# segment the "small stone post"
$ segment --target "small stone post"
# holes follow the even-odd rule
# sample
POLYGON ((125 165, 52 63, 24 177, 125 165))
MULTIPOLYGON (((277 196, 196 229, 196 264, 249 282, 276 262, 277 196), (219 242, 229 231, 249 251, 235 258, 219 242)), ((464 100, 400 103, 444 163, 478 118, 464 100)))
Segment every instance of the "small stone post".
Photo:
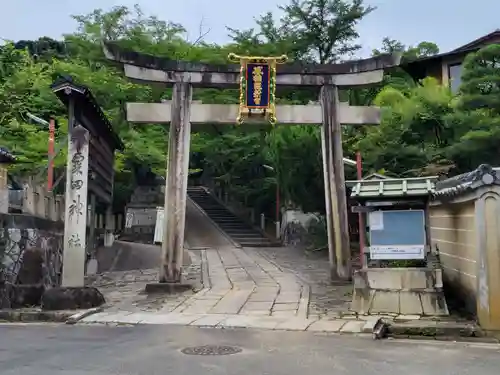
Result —
POLYGON ((9 195, 7 179, 7 165, 3 163, 0 163, 0 213, 8 213, 9 207, 9 195))
POLYGON ((96 209, 96 198, 95 194, 90 194, 89 217, 89 237, 87 246, 90 254, 94 254, 95 248, 94 250, 96 235, 97 220, 96 209))
POLYGON ((118 214, 116 218, 116 227, 119 231, 123 230, 123 214, 118 214))
POLYGON ((114 230, 115 225, 114 218, 111 205, 107 207, 105 219, 105 231, 104 246, 106 247, 110 247, 113 245, 114 241, 114 230))

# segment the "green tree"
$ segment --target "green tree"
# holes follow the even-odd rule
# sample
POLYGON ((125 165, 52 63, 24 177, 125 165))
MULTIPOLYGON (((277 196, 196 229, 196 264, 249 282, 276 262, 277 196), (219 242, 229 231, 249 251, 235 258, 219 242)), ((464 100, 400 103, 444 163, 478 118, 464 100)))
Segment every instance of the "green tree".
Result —
POLYGON ((494 165, 500 165, 500 154, 497 149, 500 141, 500 44, 495 44, 482 48, 478 52, 469 54, 463 64, 462 82, 459 90, 459 94, 455 104, 456 111, 447 117, 448 126, 454 129, 454 142, 447 148, 448 156, 456 162, 457 172, 463 172, 476 168, 479 164, 486 163, 494 165))
MULTIPOLYGON (((132 84, 104 57, 101 46, 102 39, 114 40, 124 48, 174 59, 224 64, 229 52, 252 55, 272 55, 287 54, 291 60, 303 62, 336 62, 351 55, 358 50, 356 24, 374 9, 360 0, 293 0, 282 8, 283 16, 278 20, 269 13, 258 19, 254 29, 240 31, 231 29, 232 42, 226 45, 217 45, 204 42, 203 35, 190 39, 182 25, 147 16, 139 8, 115 7, 108 11, 96 10, 86 15, 73 16, 78 25, 76 32, 66 35, 61 42, 43 38, 33 41, 19 41, 16 45, 8 44, 0 49, 0 133, 5 146, 13 148, 23 161, 15 166, 17 173, 34 174, 46 166, 46 131, 28 122, 24 113, 28 111, 44 117, 55 114, 61 124, 57 139, 65 138, 65 110, 48 87, 59 74, 72 75, 76 81, 89 87, 125 143, 126 150, 116 158, 116 187, 123 205, 134 186, 134 165, 148 166, 160 175, 164 174, 167 130, 161 126, 150 124, 137 125, 128 123, 122 110, 125 102, 157 102, 171 97, 171 89, 132 84)), ((218 132, 194 134, 192 140, 191 151, 199 156, 196 168, 210 170, 214 179, 232 187, 241 200, 271 213, 274 208, 275 188, 279 184, 284 201, 307 211, 321 211, 323 207, 323 189, 321 151, 319 128, 302 126, 287 127, 279 126, 262 132, 247 132, 238 127, 228 127, 218 132), (274 166, 275 174, 263 169, 264 164, 274 166)), ((355 150, 362 150, 366 166, 374 170, 384 168, 396 174, 423 174, 427 166, 447 164, 442 148, 448 148, 450 127, 442 118, 454 110, 448 91, 427 82, 420 88, 401 72, 395 71, 388 74, 381 85, 367 90, 349 90, 351 104, 364 105, 376 103, 389 106, 380 127, 344 130, 345 156, 353 157, 355 150)), ((386 39, 378 53, 402 52, 409 58, 426 56, 437 52, 436 46, 425 41, 414 48, 405 46, 394 40, 386 39)), ((238 90, 195 89, 193 97, 206 103, 238 103, 238 90)), ((317 98, 317 93, 310 90, 279 90, 278 103, 306 103, 317 98)))
POLYGON ((426 41, 420 42, 416 47, 410 46, 406 46, 399 41, 388 37, 385 37, 382 41, 382 45, 381 49, 374 49, 373 54, 374 56, 387 53, 391 54, 398 53, 402 53, 402 61, 409 61, 421 58, 428 57, 435 55, 439 53, 439 47, 434 43, 426 41))
POLYGON ((230 28, 230 35, 237 46, 249 54, 263 53, 270 54, 286 54, 292 59, 304 61, 316 61, 322 63, 332 63, 351 55, 362 47, 354 42, 359 36, 356 30, 356 25, 363 17, 372 12, 375 8, 370 6, 365 6, 363 0, 291 0, 290 4, 278 7, 285 15, 277 22, 270 11, 255 21, 259 30, 252 29, 240 31, 230 28))
POLYGON ((449 90, 441 86, 435 79, 427 78, 419 85, 408 91, 402 91, 388 85, 380 92, 375 100, 375 104, 384 107, 382 119, 380 125, 368 129, 363 137, 359 137, 352 147, 362 152, 365 167, 372 171, 384 169, 401 176, 416 176, 426 174, 433 174, 441 170, 450 168, 451 162, 444 157, 443 150, 448 144, 450 137, 450 130, 444 121, 447 115, 452 112, 452 96, 449 90))

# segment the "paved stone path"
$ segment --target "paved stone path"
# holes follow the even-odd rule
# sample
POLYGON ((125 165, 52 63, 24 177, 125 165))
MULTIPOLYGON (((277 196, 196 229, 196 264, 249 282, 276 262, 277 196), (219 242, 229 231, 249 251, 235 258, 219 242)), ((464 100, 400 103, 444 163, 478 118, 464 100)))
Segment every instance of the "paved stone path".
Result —
POLYGON ((316 290, 315 279, 304 271, 287 269, 279 265, 280 259, 271 252, 265 253, 268 249, 237 248, 229 247, 191 251, 193 262, 185 276, 195 279, 200 275, 203 287, 192 292, 170 296, 146 296, 142 291, 146 283, 156 280, 156 270, 134 271, 101 275, 89 283, 100 288, 111 307, 102 312, 84 318, 80 323, 157 324, 174 324, 210 327, 236 327, 337 332, 371 332, 378 317, 357 317, 349 313, 344 298, 333 303, 337 306, 343 306, 332 315, 327 314, 315 305, 309 306, 311 302, 311 289, 316 290))
POLYGON ((273 248, 257 248, 252 250, 264 257, 284 271, 292 273, 305 282, 310 288, 310 293, 309 314, 323 316, 327 315, 332 317, 341 316, 348 312, 352 296, 353 287, 351 282, 330 282, 330 274, 328 256, 327 252, 321 251, 309 253, 300 248, 294 247, 277 247, 273 248))

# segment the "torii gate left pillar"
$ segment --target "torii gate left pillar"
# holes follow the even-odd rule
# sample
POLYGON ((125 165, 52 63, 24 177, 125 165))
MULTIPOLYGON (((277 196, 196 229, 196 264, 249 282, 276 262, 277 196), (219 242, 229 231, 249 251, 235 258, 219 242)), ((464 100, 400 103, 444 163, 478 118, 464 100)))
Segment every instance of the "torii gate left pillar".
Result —
POLYGON ((170 123, 166 177, 164 215, 164 235, 162 243, 162 253, 160 273, 159 279, 160 283, 177 283, 181 281, 184 249, 184 240, 186 207, 191 127, 190 118, 190 112, 192 92, 191 84, 184 82, 176 82, 173 87, 171 106, 172 117, 170 123))

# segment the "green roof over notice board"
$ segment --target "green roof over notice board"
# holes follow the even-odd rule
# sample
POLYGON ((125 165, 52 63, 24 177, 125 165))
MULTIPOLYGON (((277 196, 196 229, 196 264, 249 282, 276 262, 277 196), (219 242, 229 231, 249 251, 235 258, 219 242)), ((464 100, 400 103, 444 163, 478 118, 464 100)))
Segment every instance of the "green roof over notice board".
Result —
POLYGON ((346 181, 346 186, 352 189, 351 198, 366 199, 389 198, 418 197, 430 196, 435 190, 435 181, 437 180, 437 176, 429 176, 431 177, 407 178, 391 178, 380 180, 366 180, 346 181))

